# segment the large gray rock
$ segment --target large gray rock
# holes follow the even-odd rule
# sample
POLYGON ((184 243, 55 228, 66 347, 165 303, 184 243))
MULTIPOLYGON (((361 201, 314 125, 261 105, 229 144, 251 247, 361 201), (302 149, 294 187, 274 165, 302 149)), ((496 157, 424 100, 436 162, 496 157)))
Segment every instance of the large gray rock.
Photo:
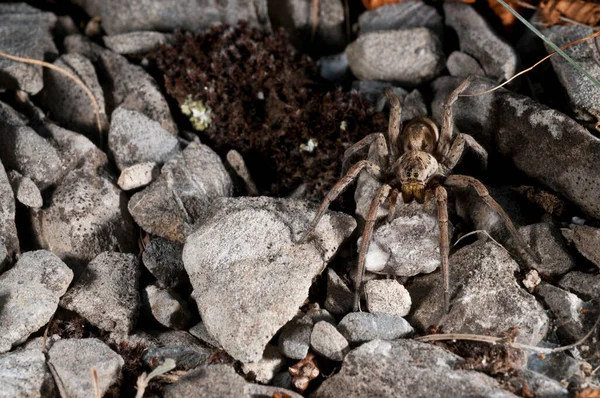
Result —
POLYGON ((313 278, 321 272, 344 239, 348 237, 357 224, 351 217, 337 213, 326 213, 310 240, 302 244, 295 243, 314 216, 313 208, 300 201, 261 197, 257 198, 219 199, 215 201, 211 215, 201 227, 188 237, 183 254, 183 261, 194 290, 192 295, 196 301, 204 323, 207 329, 231 356, 246 363, 259 360, 267 343, 277 331, 293 317, 306 298, 313 278))
MULTIPOLYGON (((511 159, 515 166, 524 173, 560 193, 595 218, 600 218, 600 165, 596 160, 600 151, 600 140, 592 135, 582 126, 558 111, 548 108, 529 98, 503 89, 483 95, 470 97, 460 97, 453 107, 454 123, 457 130, 471 135, 489 151, 497 152, 511 159)), ((449 92, 462 82, 460 78, 443 77, 436 80, 433 85, 435 97, 432 107, 434 117, 439 123, 442 104, 449 92)), ((465 94, 482 92, 496 86, 490 81, 478 77, 467 90, 465 94)))
POLYGON ((64 339, 54 343, 48 353, 48 362, 56 373, 58 381, 69 398, 86 398, 94 396, 96 389, 90 368, 96 369, 97 374, 97 390, 100 396, 104 395, 109 388, 118 381, 124 361, 122 357, 110 349, 106 344, 95 338, 87 339, 64 339))
POLYGON ((43 326, 48 323, 58 307, 60 297, 64 295, 73 278, 73 272, 55 255, 45 250, 39 250, 23 254, 13 268, 0 275, 0 338, 0 353, 9 351, 12 347, 26 341, 30 334, 37 331, 43 326))
MULTIPOLYGON (((16 228, 15 219, 16 211, 14 194, 2 162, 0 162, 0 241, 3 245, 6 252, 5 256, 11 259, 19 252, 19 242, 16 228)), ((3 267, 4 258, 0 259, 0 272, 3 267)))
POLYGON ((414 330, 410 324, 403 318, 399 316, 390 314, 380 313, 352 312, 345 316, 339 323, 338 328, 344 337, 352 344, 357 344, 377 339, 393 340, 413 334, 414 330))
POLYGON ((103 41, 106 47, 119 54, 126 55, 140 55, 145 54, 160 48, 160 46, 169 43, 175 37, 173 35, 150 31, 140 31, 107 36, 103 36, 103 41))
POLYGON ((432 325, 440 325, 446 333, 499 334, 516 327, 520 330, 515 341, 526 344, 535 345, 546 335, 549 324, 548 317, 541 306, 534 297, 518 286, 514 275, 519 269, 517 264, 504 249, 491 242, 478 241, 457 251, 449 258, 450 278, 450 311, 444 318, 442 276, 438 273, 416 277, 407 287, 413 301, 413 309, 410 318, 411 324, 423 331, 432 325))
POLYGON ((578 271, 572 271, 563 277, 559 282, 559 286, 575 294, 585 300, 600 299, 600 277, 597 275, 589 274, 578 271))
POLYGON ((150 162, 162 164, 179 152, 179 144, 177 138, 162 128, 158 122, 152 120, 140 112, 128 110, 120 106, 111 114, 111 123, 108 138, 108 144, 118 168, 122 170, 139 163, 150 162))
POLYGON ((146 30, 165 31, 172 31, 179 29, 190 31, 201 31, 215 24, 221 23, 234 25, 241 20, 249 21, 253 26, 269 27, 269 23, 266 0, 178 0, 174 1, 156 0, 136 0, 125 2, 118 0, 71 0, 82 8, 91 16, 100 16, 102 20, 102 27, 110 35, 121 33, 146 30))
POLYGON ((412 29, 375 32, 364 34, 346 48, 346 53, 350 68, 357 78, 363 80, 383 80, 394 81, 406 86, 415 86, 436 78, 445 66, 445 59, 439 38, 427 28, 414 28, 412 29))
POLYGON ((142 191, 132 196, 128 205, 129 211, 137 223, 147 232, 171 240, 181 242, 202 223, 213 201, 217 198, 231 196, 233 191, 233 183, 219 156, 207 146, 196 141, 191 143, 183 152, 175 156, 163 166, 160 177, 153 183, 142 191))
POLYGON ((75 312, 100 329, 126 335, 133 327, 137 318, 140 304, 140 299, 138 290, 140 271, 138 261, 135 255, 131 254, 104 252, 99 255, 90 262, 81 276, 62 299, 60 306, 75 312))
POLYGON ((242 364, 242 370, 246 375, 254 378, 257 382, 262 383, 269 384, 275 376, 285 365, 285 359, 275 346, 269 344, 266 347, 262 358, 256 362, 242 364))
POLYGON ((351 397, 408 397, 439 398, 451 396, 464 397, 470 396, 501 397, 516 397, 503 389, 494 379, 481 373, 467 370, 455 370, 457 366, 464 363, 463 359, 439 347, 410 340, 401 339, 392 341, 376 340, 365 344, 347 354, 340 372, 324 381, 317 391, 312 395, 316 398, 351 397))
POLYGON ((574 245, 577 250, 586 258, 600 268, 600 254, 598 250, 600 243, 600 229, 584 225, 570 225, 568 229, 563 229, 562 233, 565 238, 574 245))
POLYGON ((156 237, 151 240, 145 249, 142 255, 142 261, 144 265, 157 280, 159 286, 167 289, 180 287, 189 281, 182 259, 183 244, 156 237))
POLYGON ((553 277, 562 276, 576 266, 575 262, 569 253, 559 229, 553 225, 548 223, 538 223, 519 228, 519 232, 527 244, 540 256, 541 264, 537 264, 533 263, 532 265, 542 276, 553 277))
POLYGON ((420 27, 424 27, 441 36, 443 32, 443 23, 442 18, 438 11, 433 7, 417 0, 410 0, 394 4, 389 4, 371 9, 364 12, 360 15, 358 21, 360 33, 363 34, 374 31, 408 29, 420 27))
POLYGON ((0 391, 0 397, 5 398, 20 397, 37 398, 54 397, 56 392, 54 381, 50 372, 46 364, 46 359, 41 349, 27 349, 0 355, 0 384, 2 388, 0 391))
POLYGON ((476 58, 479 62, 488 76, 496 80, 506 80, 510 78, 515 74, 517 65, 517 56, 515 50, 507 43, 502 40, 491 28, 484 18, 475 11, 470 5, 461 3, 444 3, 445 20, 446 24, 454 29, 458 36, 461 51, 476 58))

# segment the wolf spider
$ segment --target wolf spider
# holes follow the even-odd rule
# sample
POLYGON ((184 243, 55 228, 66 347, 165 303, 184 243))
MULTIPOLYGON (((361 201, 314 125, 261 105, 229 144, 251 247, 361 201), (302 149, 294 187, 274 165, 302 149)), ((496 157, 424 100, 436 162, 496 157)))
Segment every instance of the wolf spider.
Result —
POLYGON ((404 203, 416 202, 427 206, 434 196, 437 203, 437 215, 440 231, 440 249, 444 290, 443 294, 445 313, 449 311, 449 273, 448 266, 449 244, 447 197, 446 187, 453 188, 473 188, 481 199, 501 217, 510 233, 516 241, 517 251, 522 257, 524 250, 539 263, 539 258, 524 241, 503 209, 489 194, 484 185, 475 178, 464 175, 452 174, 452 170, 459 162, 468 150, 478 156, 484 167, 487 163, 487 152, 473 137, 460 133, 453 139, 452 107, 458 97, 471 83, 473 78, 469 77, 462 82, 447 98, 443 106, 443 121, 440 133, 434 122, 425 117, 414 119, 405 127, 401 136, 401 108, 399 100, 390 89, 386 89, 385 94, 391 105, 387 138, 381 133, 370 134, 346 150, 344 154, 344 162, 358 152, 374 144, 380 159, 379 164, 369 160, 361 160, 348 169, 347 173, 339 180, 325 197, 309 227, 300 238, 300 242, 306 241, 331 203, 356 179, 363 170, 384 183, 377 191, 368 210, 359 251, 358 270, 355 282, 354 311, 360 311, 360 294, 365 265, 365 261, 377 216, 379 206, 388 200, 389 222, 395 213, 399 190, 404 203))

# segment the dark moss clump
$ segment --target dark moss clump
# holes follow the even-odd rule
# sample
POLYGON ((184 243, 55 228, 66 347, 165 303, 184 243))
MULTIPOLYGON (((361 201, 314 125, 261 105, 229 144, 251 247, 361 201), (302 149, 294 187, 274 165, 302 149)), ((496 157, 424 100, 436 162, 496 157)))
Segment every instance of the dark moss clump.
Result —
POLYGON ((350 145, 369 133, 386 129, 386 116, 369 112, 368 105, 355 93, 348 93, 319 84, 316 69, 311 59, 296 52, 290 45, 283 30, 272 34, 241 24, 235 27, 218 26, 201 35, 180 34, 175 45, 164 47, 155 55, 158 67, 164 75, 167 91, 182 105, 190 95, 193 100, 199 100, 212 109, 212 123, 200 136, 222 154, 232 148, 243 154, 260 191, 283 197, 304 182, 308 185, 308 197, 319 200, 338 179, 343 152, 350 145), (312 153, 301 149, 301 145, 306 145, 310 139, 316 140, 318 146, 312 153))

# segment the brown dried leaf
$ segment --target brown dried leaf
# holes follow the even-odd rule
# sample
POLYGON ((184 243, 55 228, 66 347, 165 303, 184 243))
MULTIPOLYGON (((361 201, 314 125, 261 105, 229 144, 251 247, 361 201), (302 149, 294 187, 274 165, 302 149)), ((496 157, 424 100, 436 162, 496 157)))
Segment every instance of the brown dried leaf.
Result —
POLYGON ((575 393, 575 398, 600 398, 600 389, 596 389, 588 388, 575 393))
POLYGON ((562 20, 561 17, 567 18, 586 25, 594 27, 600 25, 600 4, 594 2, 581 0, 542 0, 539 5, 539 13, 541 20, 550 25, 565 23, 566 21, 562 20))

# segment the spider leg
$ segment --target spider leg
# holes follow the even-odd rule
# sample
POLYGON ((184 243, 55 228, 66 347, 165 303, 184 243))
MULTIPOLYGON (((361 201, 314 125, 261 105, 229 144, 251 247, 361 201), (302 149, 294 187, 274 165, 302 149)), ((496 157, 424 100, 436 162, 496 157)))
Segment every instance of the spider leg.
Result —
POLYGON ((445 186, 463 188, 470 187, 474 188, 481 199, 494 211, 502 218, 507 228, 517 243, 517 250, 523 258, 526 251, 537 263, 541 263, 541 259, 530 247, 523 239, 506 213, 498 203, 490 196, 488 191, 482 183, 473 177, 462 175, 452 175, 447 177, 444 183, 445 186))
POLYGON ((447 314, 449 310, 449 269, 448 265, 449 247, 448 215, 447 202, 447 192, 445 188, 440 185, 436 187, 435 192, 436 200, 437 204, 438 220, 440 232, 440 252, 442 265, 443 281, 444 290, 443 294, 444 300, 444 309, 447 314))
POLYGON ((360 247, 355 285, 354 311, 360 311, 360 295, 365 267, 365 261, 372 236, 374 227, 377 217, 377 212, 380 204, 384 202, 390 193, 391 187, 385 183, 378 190, 371 203, 362 235, 362 239, 360 247))
POLYGON ((371 148, 372 144, 376 143, 375 149, 379 159, 380 163, 384 169, 387 168, 388 162, 388 146, 385 137, 382 133, 373 133, 368 135, 356 143, 351 146, 344 152, 342 166, 342 174, 345 174, 348 169, 348 163, 355 154, 366 148, 371 148))
POLYGON ((488 153, 474 138, 468 135, 460 133, 456 137, 442 161, 442 165, 451 171, 459 163, 467 152, 475 154, 480 163, 482 171, 487 168, 488 153))
POLYGON ((401 106, 399 98, 398 98, 389 87, 384 90, 385 97, 389 100, 391 106, 388 127, 388 134, 389 146, 392 162, 398 159, 399 155, 398 138, 402 129, 401 116, 401 106))
POLYGON ((397 189, 393 189, 390 194, 388 200, 389 198, 388 213, 387 222, 389 222, 393 221, 396 209, 398 199, 399 195, 399 191, 397 189))
POLYGON ((436 157, 439 159, 446 157, 453 134, 453 127, 452 107, 457 100, 459 95, 469 86, 473 79, 473 76, 469 76, 455 89, 449 94, 443 106, 442 124, 440 136, 436 150, 436 157))
POLYGON ((380 177, 381 172, 379 167, 375 163, 368 160, 362 160, 353 165, 348 171, 334 186, 328 193, 321 204, 313 220, 298 242, 299 243, 305 242, 309 235, 313 232, 321 218, 331 203, 354 181, 362 170, 365 169, 376 178, 380 177))

